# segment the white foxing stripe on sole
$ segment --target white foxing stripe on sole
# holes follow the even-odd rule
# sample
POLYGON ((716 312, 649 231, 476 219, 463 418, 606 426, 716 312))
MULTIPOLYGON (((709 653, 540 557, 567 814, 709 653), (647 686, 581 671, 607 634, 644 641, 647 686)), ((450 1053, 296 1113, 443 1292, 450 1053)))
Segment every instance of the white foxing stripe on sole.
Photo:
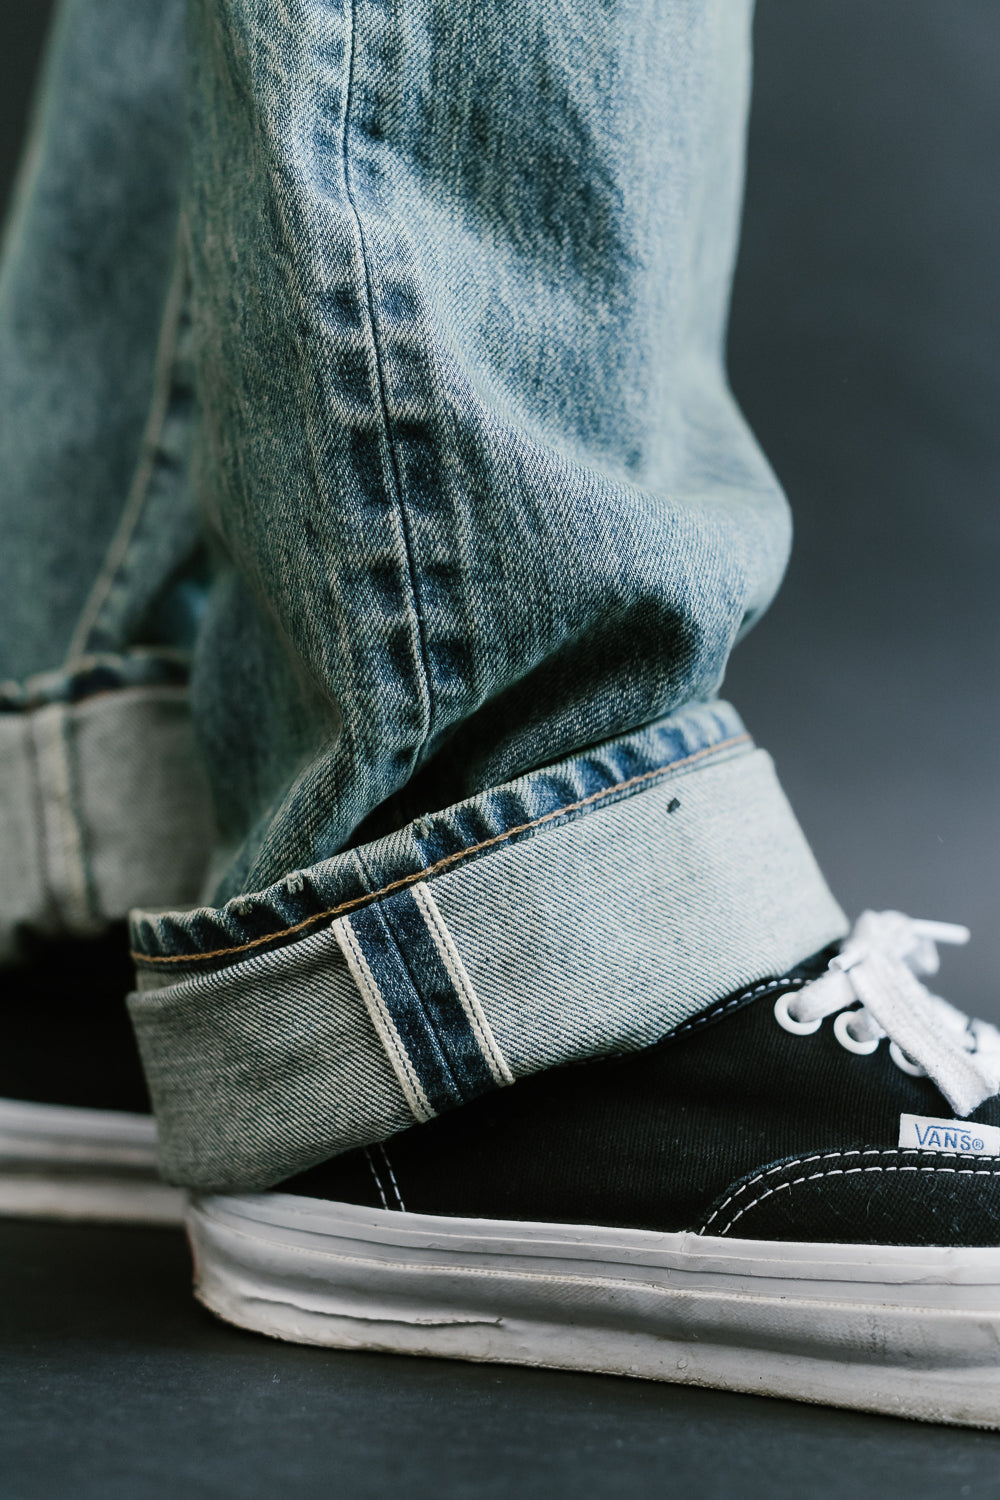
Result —
POLYGON ((795 1244, 581 1226, 453 1219, 363 1208, 278 1194, 196 1198, 187 1213, 200 1299, 234 1324, 280 1338, 321 1345, 595 1371, 724 1388, 973 1426, 1000 1427, 1000 1251, 795 1244))
POLYGON ((182 1223, 186 1194, 161 1182, 156 1170, 156 1131, 151 1116, 0 1099, 0 1215, 85 1220, 172 1224, 182 1223))
POLYGON ((75 1160, 92 1164, 155 1169, 156 1153, 156 1130, 152 1116, 4 1099, 0 1099, 0 1163, 33 1161, 59 1163, 75 1160))
POLYGON ((38 1174, 5 1174, 0 1170, 0 1216, 99 1222, 120 1222, 163 1225, 183 1224, 186 1193, 152 1178, 115 1178, 92 1175, 38 1174))

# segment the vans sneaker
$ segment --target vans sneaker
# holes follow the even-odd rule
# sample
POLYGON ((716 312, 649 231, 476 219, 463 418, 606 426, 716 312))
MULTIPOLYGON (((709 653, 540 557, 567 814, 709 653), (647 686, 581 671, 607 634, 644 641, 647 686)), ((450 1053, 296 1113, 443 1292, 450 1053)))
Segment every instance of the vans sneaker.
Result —
POLYGON ((614 1373, 725 1388, 982 1427, 1000 1425, 1000 1033, 929 994, 916 976, 937 968, 935 942, 965 940, 964 929, 868 912, 843 947, 714 1004, 645 1051, 565 1067, 532 1077, 369 1148, 341 1155, 263 1194, 196 1198, 188 1211, 199 1298, 226 1320, 273 1336, 314 1344, 614 1373))
POLYGON ((160 1182, 155 1165, 155 1127, 125 1001, 133 979, 124 924, 95 939, 25 940, 21 962, 0 970, 0 1214, 163 1223, 181 1221, 184 1194, 160 1182))

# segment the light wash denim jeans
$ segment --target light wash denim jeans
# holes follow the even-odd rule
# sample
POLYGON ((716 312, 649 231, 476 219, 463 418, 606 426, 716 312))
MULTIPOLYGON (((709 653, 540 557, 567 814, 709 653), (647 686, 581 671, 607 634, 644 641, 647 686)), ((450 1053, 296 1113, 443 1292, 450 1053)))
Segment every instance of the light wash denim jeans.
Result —
POLYGON ((575 1059, 644 1046, 727 992, 800 961, 846 929, 762 752, 717 693, 731 646, 770 602, 786 561, 786 502, 728 392, 722 351, 741 190, 751 7, 735 0, 189 0, 184 31, 179 0, 64 0, 5 249, 0 294, 0 704, 0 939, 11 954, 23 927, 90 932, 130 907, 139 985, 130 1003, 156 1107, 165 1175, 203 1189, 263 1187, 345 1148, 377 1140, 520 1076, 575 1059))

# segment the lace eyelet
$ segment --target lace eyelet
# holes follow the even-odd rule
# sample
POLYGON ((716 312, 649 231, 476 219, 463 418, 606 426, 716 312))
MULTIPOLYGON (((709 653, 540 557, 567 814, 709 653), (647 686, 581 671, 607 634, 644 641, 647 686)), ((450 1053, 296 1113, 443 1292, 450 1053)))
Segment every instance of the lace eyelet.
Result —
POLYGON ((880 1038, 876 1037, 866 1040, 861 1040, 853 1036, 849 1030, 850 1022, 857 1012, 849 1010, 839 1012, 834 1023, 834 1033, 839 1043, 847 1050, 858 1055, 871 1055, 878 1047, 880 1038))
POLYGON ((892 1060, 899 1069, 909 1075, 915 1077, 927 1076, 926 1071, 922 1066, 913 1062, 899 1047, 893 1040, 890 1044, 889 1050, 892 1060))
POLYGON ((809 1035, 815 1033, 822 1026, 822 1018, 809 1021, 798 1021, 790 1015, 788 1009, 788 1002, 791 996, 787 993, 778 997, 774 1006, 774 1016, 780 1026, 791 1034, 801 1036, 809 1035))

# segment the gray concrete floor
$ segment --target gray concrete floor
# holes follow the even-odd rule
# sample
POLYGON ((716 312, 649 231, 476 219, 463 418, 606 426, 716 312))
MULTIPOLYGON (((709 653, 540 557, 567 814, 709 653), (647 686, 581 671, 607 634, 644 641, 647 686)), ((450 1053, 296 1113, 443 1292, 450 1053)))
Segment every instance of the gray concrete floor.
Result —
MULTIPOLYGON (((736 390, 793 499, 798 544, 786 587, 770 615, 736 653, 726 690, 776 758, 787 789, 846 908, 884 904, 973 925, 975 946, 949 959, 940 987, 967 1007, 1000 1020, 997 744, 1000 732, 996 582, 1000 535, 1000 308, 1000 7, 985 0, 760 0, 758 63, 744 242, 734 301, 731 365, 736 390)), ((0 1497, 339 1496, 627 1496, 991 1496, 1000 1494, 1000 1438, 782 1403, 611 1379, 315 1351, 277 1345, 218 1326, 191 1303, 182 1237, 162 1231, 0 1223, 0 1497)), ((0 26, 9 32, 7 109, 14 112, 44 6, 37 0, 8 0, 0 26)))

